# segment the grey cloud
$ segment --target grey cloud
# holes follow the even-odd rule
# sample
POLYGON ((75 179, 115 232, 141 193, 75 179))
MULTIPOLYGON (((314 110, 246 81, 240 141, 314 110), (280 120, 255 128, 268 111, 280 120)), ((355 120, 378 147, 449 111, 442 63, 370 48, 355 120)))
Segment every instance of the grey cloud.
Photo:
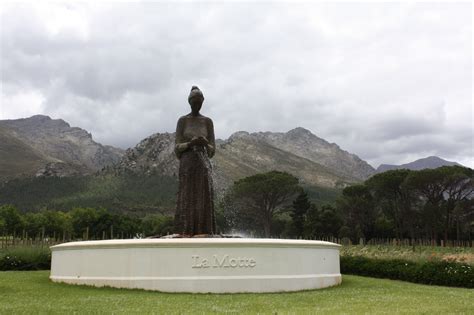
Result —
POLYGON ((403 115, 396 117, 388 117, 377 122, 375 126, 376 134, 374 135, 374 139, 385 140, 398 140, 405 137, 410 136, 437 134, 446 130, 443 121, 444 117, 440 116, 432 118, 428 115, 415 115, 411 116, 403 115))
MULTIPOLYGON (((284 131, 301 126, 374 164, 407 162, 406 158, 420 158, 429 153, 464 160, 472 160, 472 83, 471 12, 468 4, 357 4, 219 3, 112 2, 100 3, 86 3, 37 5, 48 10, 58 7, 78 17, 81 25, 68 24, 53 33, 43 12, 27 5, 9 5, 3 10, 1 34, 2 82, 8 88, 2 89, 2 98, 10 100, 31 90, 41 92, 43 113, 58 117, 91 131, 97 141, 128 148, 153 132, 174 131, 176 119, 188 111, 187 96, 191 85, 197 84, 203 89, 206 99, 202 112, 214 119, 217 137, 225 138, 237 130, 258 131, 284 131)), ((2 106, 17 106, 11 103, 2 106)))

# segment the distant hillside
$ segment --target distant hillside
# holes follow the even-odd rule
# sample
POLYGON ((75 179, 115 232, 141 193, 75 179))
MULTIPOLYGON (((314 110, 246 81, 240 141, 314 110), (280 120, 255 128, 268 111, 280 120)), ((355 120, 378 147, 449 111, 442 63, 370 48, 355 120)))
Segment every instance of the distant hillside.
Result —
POLYGON ((0 174, 0 179, 4 179, 27 175, 31 176, 38 175, 52 175, 59 176, 92 173, 118 161, 123 154, 123 150, 109 146, 105 146, 93 141, 91 134, 81 128, 73 127, 61 119, 52 119, 47 116, 37 115, 29 118, 10 120, 0 120, 0 159, 1 163, 0 174))
POLYGON ((177 180, 172 177, 162 176, 155 174, 151 176, 141 176, 130 174, 117 175, 94 175, 59 177, 55 176, 47 177, 28 177, 14 179, 0 185, 0 204, 10 204, 14 205, 23 211, 37 211, 44 208, 67 211, 75 207, 91 207, 98 208, 103 207, 116 212, 153 213, 173 214, 175 205, 175 198, 177 191, 177 180))
POLYGON ((399 169, 421 170, 422 169, 432 169, 437 168, 443 166, 452 166, 456 165, 461 166, 459 163, 447 161, 436 156, 430 156, 430 157, 419 159, 412 162, 400 165, 395 165, 381 164, 377 169, 377 173, 386 172, 384 171, 399 169))
MULTIPOLYGON (((75 206, 100 206, 129 211, 153 211, 172 212, 177 185, 178 162, 174 153, 175 133, 156 133, 144 139, 134 147, 125 151, 98 143, 92 140, 91 134, 81 128, 73 127, 61 119, 52 119, 47 116, 38 115, 24 119, 0 121, 0 183, 6 179, 10 180, 0 188, 0 203, 12 203, 25 210, 36 210, 42 207, 52 207, 58 209, 68 209, 75 206)), ((237 132, 226 140, 217 140, 216 156, 212 159, 217 197, 236 180, 258 173, 274 170, 286 171, 298 177, 314 202, 332 202, 339 193, 340 189, 350 184, 363 181, 376 171, 371 166, 355 155, 347 152, 302 128, 297 128, 284 133, 262 132, 257 133, 237 132)))
POLYGON ((335 188, 342 187, 346 184, 358 181, 357 179, 347 175, 342 175, 330 168, 300 155, 297 150, 291 151, 282 146, 273 145, 256 135, 243 132, 239 132, 234 134, 226 141, 218 145, 215 158, 215 165, 217 177, 224 185, 228 185, 241 178, 256 174, 257 173, 275 170, 285 171, 292 174, 301 179, 303 183, 314 186, 335 188))
POLYGON ((18 138, 14 133, 7 129, 0 126, 0 178, 11 178, 21 176, 34 174, 43 166, 50 162, 49 158, 40 152, 18 138))
POLYGON ((375 172, 375 169, 366 162, 362 160, 356 155, 343 150, 336 143, 330 143, 323 139, 316 136, 306 129, 299 127, 284 133, 262 132, 249 134, 254 137, 267 143, 284 151, 290 152, 298 156, 305 158, 322 165, 328 168, 340 176, 361 181, 366 179, 375 172))

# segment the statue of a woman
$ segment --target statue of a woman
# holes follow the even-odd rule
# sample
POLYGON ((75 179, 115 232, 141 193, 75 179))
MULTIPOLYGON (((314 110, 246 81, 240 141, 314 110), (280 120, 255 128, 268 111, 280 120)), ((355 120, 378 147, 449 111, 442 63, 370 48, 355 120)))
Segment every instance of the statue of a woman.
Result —
POLYGON ((215 152, 215 140, 213 124, 211 119, 200 114, 199 112, 205 99, 199 87, 193 86, 188 99, 192 112, 179 118, 176 130, 176 138, 175 153, 180 161, 179 170, 179 188, 175 218, 175 233, 185 236, 191 236, 201 234, 207 234, 211 235, 216 233, 213 197, 213 184, 212 180, 210 158, 212 158, 215 152))

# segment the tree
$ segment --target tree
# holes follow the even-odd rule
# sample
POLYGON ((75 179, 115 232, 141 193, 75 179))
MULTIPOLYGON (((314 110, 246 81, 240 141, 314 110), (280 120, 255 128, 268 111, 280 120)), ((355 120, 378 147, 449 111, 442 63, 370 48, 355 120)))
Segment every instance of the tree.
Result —
POLYGON ((284 208, 302 188, 298 185, 298 179, 294 176, 285 172, 271 171, 272 172, 262 173, 244 178, 235 182, 230 191, 230 202, 233 203, 233 207, 236 212, 233 216, 236 220, 243 221, 253 221, 262 228, 264 236, 270 237, 272 232, 272 220, 278 214, 288 209, 284 208))
POLYGON ((441 209, 444 198, 444 183, 443 174, 436 169, 424 169, 415 172, 411 172, 407 177, 403 185, 405 190, 406 189, 410 190, 417 195, 417 203, 421 209, 420 214, 423 219, 423 224, 428 237, 432 239, 438 239, 438 233, 440 229, 440 219, 443 214, 441 209))
POLYGON ((91 208, 74 208, 71 212, 71 217, 72 225, 74 228, 74 232, 76 236, 82 236, 85 231, 89 228, 89 234, 92 235, 94 234, 96 225, 97 225, 101 216, 98 210, 91 208))
POLYGON ((320 213, 319 217, 321 226, 320 229, 323 237, 334 237, 338 236, 339 231, 342 226, 343 222, 342 218, 338 212, 336 208, 329 204, 324 204, 320 209, 320 213))
POLYGON ((112 221, 114 225, 114 231, 123 235, 130 235, 136 233, 140 230, 142 221, 136 215, 114 214, 113 217, 112 221))
POLYGON ((373 198, 367 186, 363 184, 356 184, 358 185, 349 186, 343 189, 342 196, 337 201, 337 207, 340 213, 344 215, 345 222, 345 226, 351 229, 351 238, 354 243, 360 238, 370 239, 374 236, 376 215, 375 211, 373 198))
POLYGON ((161 236, 173 233, 173 217, 160 214, 147 214, 142 220, 141 225, 142 231, 147 236, 154 236, 161 235, 161 236))
POLYGON ((305 237, 314 239, 318 238, 327 237, 334 237, 338 236, 340 228, 342 227, 343 222, 342 218, 334 207, 328 204, 324 205, 320 208, 313 204, 312 204, 306 216, 305 225, 305 237))
POLYGON ((472 241, 472 233, 474 230, 474 199, 466 199, 457 203, 455 208, 453 212, 453 216, 455 221, 456 239, 460 240, 461 238, 466 239, 470 242, 472 241))
POLYGON ((308 199, 307 193, 305 191, 301 191, 301 192, 293 202, 293 206, 290 215, 292 219, 293 227, 295 235, 298 237, 302 236, 304 233, 304 229, 305 217, 307 212, 311 205, 308 199))
MULTIPOLYGON (((61 234, 70 233, 72 232, 72 228, 70 216, 65 213, 60 211, 56 211, 45 209, 37 214, 34 219, 36 220, 36 227, 40 229, 44 229, 44 234, 50 237, 54 235, 59 237, 61 234)), ((31 216, 29 219, 31 220, 31 216)))
MULTIPOLYGON (((468 168, 457 166, 445 166, 438 169, 438 171, 444 175, 444 193, 445 201, 444 208, 445 212, 444 223, 444 242, 446 244, 450 227, 453 221, 453 215, 456 222, 460 221, 464 215, 462 209, 466 209, 460 205, 461 202, 469 200, 472 196, 474 192, 473 174, 473 170, 468 168), (460 210, 455 212, 456 207, 460 210)), ((458 239, 459 233, 456 233, 458 239)))
POLYGON ((391 220, 394 224, 396 237, 400 239, 405 232, 410 232, 411 238, 414 238, 416 221, 416 214, 412 206, 413 194, 403 186, 405 180, 412 171, 405 169, 399 170, 392 170, 377 174, 368 179, 365 183, 373 195, 376 203, 380 211, 384 214, 377 219, 378 227, 387 226, 391 220))
POLYGON ((29 212, 25 214, 24 219, 25 229, 29 236, 36 236, 40 234, 41 233, 42 223, 43 222, 42 218, 42 214, 39 212, 29 212))
POLYGON ((16 232, 21 230, 24 226, 24 220, 17 208, 11 205, 2 205, 4 206, 0 206, 0 218, 4 223, 5 228, 5 232, 11 234, 15 234, 16 232))
POLYGON ((304 225, 304 237, 307 238, 312 239, 316 239, 320 237, 321 236, 319 232, 319 231, 321 227, 320 222, 320 215, 318 207, 314 204, 311 204, 311 205, 306 214, 304 225))

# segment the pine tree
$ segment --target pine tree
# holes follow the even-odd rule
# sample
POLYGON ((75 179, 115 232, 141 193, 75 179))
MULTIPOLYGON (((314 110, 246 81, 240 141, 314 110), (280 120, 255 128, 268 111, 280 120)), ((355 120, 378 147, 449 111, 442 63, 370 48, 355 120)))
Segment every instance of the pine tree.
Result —
POLYGON ((292 218, 295 235, 298 237, 302 237, 304 229, 305 216, 307 212, 311 205, 308 199, 307 193, 303 190, 297 197, 293 202, 293 206, 292 211, 290 214, 291 218, 292 218))

